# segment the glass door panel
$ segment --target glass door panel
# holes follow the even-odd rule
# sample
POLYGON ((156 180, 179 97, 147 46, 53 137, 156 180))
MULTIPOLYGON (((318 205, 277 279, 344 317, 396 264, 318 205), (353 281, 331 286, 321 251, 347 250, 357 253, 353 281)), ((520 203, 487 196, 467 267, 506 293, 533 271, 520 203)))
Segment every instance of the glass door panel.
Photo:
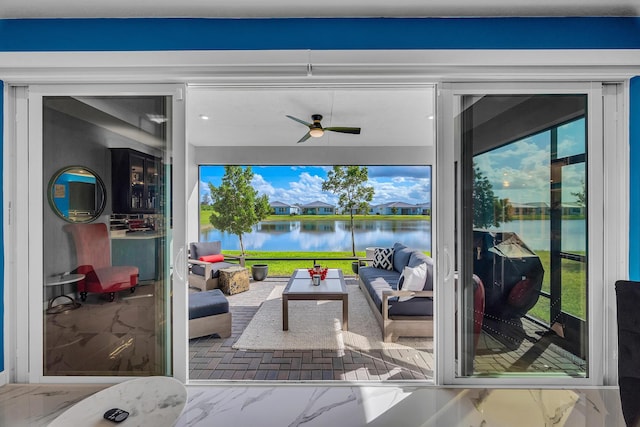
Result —
POLYGON ((586 271, 588 266, 587 229, 587 94, 496 95, 464 95, 457 98, 461 111, 458 123, 461 159, 461 227, 458 238, 460 248, 458 266, 457 292, 462 309, 458 311, 458 360, 457 377, 530 375, 567 375, 578 378, 587 376, 587 340, 588 325, 586 313, 588 286, 586 271))
POLYGON ((172 226, 170 209, 172 149, 170 126, 172 119, 172 96, 42 96, 42 164, 31 167, 42 167, 44 188, 43 221, 42 242, 43 303, 42 376, 144 376, 172 374, 170 254, 169 250, 172 226), (74 200, 84 217, 65 215, 55 206, 63 205, 65 200, 74 200))

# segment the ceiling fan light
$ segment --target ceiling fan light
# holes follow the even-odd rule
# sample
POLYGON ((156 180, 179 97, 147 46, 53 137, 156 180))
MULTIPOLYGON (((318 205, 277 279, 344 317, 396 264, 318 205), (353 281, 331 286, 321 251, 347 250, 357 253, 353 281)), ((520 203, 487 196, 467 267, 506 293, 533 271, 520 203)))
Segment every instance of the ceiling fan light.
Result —
POLYGON ((324 132, 325 131, 321 128, 314 128, 309 131, 310 136, 313 137, 317 138, 323 136, 324 132))

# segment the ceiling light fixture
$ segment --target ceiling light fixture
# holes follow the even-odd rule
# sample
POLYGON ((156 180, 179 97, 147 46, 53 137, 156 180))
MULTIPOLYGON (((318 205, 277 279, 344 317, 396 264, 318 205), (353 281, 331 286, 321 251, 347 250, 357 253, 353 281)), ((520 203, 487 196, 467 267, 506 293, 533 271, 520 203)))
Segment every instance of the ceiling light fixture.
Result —
POLYGON ((316 128, 312 128, 309 132, 310 136, 315 138, 322 137, 324 133, 324 130, 320 127, 316 128))
POLYGON ((202 114, 201 113, 199 117, 203 120, 209 120, 209 116, 202 114))

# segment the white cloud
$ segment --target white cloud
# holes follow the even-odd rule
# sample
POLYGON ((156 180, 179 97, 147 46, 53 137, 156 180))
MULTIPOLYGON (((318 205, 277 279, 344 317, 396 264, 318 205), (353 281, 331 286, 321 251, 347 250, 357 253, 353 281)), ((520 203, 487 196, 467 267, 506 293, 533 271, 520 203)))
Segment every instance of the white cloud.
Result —
POLYGON ((266 194, 270 199, 276 190, 269 182, 264 179, 262 175, 254 173, 253 180, 252 178, 251 184, 255 190, 257 190, 259 195, 266 194))

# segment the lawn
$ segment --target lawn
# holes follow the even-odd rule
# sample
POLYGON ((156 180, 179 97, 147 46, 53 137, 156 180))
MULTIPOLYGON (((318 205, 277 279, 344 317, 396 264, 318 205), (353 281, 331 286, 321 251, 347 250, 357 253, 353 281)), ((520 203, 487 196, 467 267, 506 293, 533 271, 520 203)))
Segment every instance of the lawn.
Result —
MULTIPOLYGON (((353 274, 351 266, 353 260, 335 260, 327 261, 318 259, 323 258, 343 258, 352 257, 351 251, 341 252, 289 252, 275 251, 271 252, 263 251, 246 251, 246 258, 309 258, 309 260, 289 260, 247 261, 246 266, 250 266, 254 264, 266 264, 270 267, 268 272, 269 276, 290 276, 296 268, 309 268, 313 267, 315 258, 323 267, 342 269, 345 275, 349 275, 353 274)), ((241 251, 225 250, 225 254, 239 255, 241 251)), ((363 258, 366 256, 365 251, 360 251, 356 256, 363 258)))
MULTIPOLYGON (((587 299, 586 286, 586 264, 575 261, 566 260, 562 260, 562 310, 579 318, 586 319, 586 303, 587 299)), ((540 296, 537 305, 528 313, 549 323, 549 314, 550 300, 540 296)), ((550 284, 550 253, 547 251, 536 251, 543 265, 545 273, 542 288, 544 292, 549 292, 550 284)))

